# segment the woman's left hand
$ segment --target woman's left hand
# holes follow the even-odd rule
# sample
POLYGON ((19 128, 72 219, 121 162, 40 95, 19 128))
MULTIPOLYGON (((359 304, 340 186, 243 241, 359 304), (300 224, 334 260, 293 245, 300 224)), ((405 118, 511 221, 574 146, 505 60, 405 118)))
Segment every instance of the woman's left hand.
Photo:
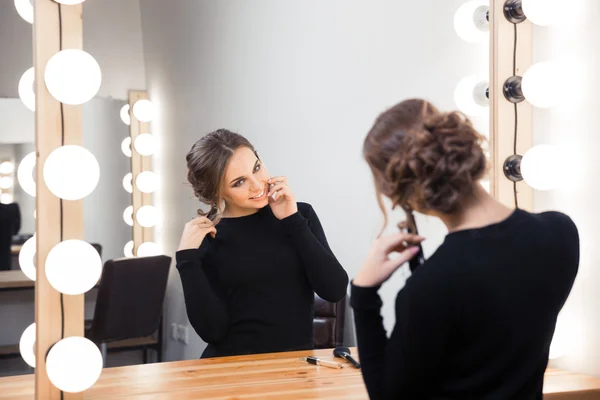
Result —
POLYGON ((365 261, 353 281, 354 286, 369 287, 374 287, 380 285, 389 279, 394 272, 403 264, 416 256, 419 250, 418 245, 426 238, 416 235, 410 234, 403 232, 399 232, 394 234, 383 236, 375 240, 365 261), (399 256, 392 259, 388 256, 393 252, 400 252, 399 256))
POLYGON ((287 178, 282 176, 272 177, 268 180, 269 185, 268 200, 274 215, 280 220, 290 216, 298 211, 296 200, 294 195, 288 185, 287 178))

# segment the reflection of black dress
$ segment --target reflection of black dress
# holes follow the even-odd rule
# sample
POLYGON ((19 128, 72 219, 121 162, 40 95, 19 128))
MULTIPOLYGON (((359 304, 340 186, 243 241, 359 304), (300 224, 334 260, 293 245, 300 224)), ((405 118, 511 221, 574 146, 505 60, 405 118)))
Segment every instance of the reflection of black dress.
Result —
POLYGON ((11 250, 12 236, 17 234, 19 232, 21 223, 20 209, 17 203, 10 204, 0 204, 0 270, 11 270, 12 259, 11 250))

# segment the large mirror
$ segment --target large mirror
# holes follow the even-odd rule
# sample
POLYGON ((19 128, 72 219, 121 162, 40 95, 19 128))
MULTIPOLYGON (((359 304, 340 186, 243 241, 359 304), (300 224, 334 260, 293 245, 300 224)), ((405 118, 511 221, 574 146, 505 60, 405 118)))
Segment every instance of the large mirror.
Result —
MULTIPOLYGON (((100 165, 100 184, 84 202, 85 240, 101 248, 103 262, 122 258, 135 229, 123 221, 126 208, 135 202, 122 185, 134 162, 138 172, 152 170, 158 175, 158 189, 152 200, 160 213, 152 240, 174 262, 184 226, 202 207, 187 180, 185 156, 195 142, 208 133, 223 127, 246 137, 257 149, 262 162, 272 176, 286 176, 298 201, 310 203, 319 219, 327 244, 350 278, 358 269, 358 260, 366 253, 371 239, 378 233, 381 221, 368 168, 359 155, 363 138, 378 112, 408 96, 427 97, 443 108, 454 108, 454 88, 465 77, 487 71, 487 46, 463 42, 453 31, 452 16, 462 1, 436 3, 437 13, 431 13, 431 4, 413 3, 410 21, 398 22, 406 14, 402 2, 378 1, 376 7, 368 2, 340 2, 264 1, 259 8, 251 2, 180 2, 176 8, 171 2, 128 0, 89 0, 84 3, 84 49, 96 58, 102 70, 103 82, 98 97, 83 106, 83 145, 95 155, 100 165), (134 118, 130 110, 121 111, 128 104, 130 91, 145 90, 155 107, 155 118, 138 133, 152 133, 158 146, 155 155, 132 159, 123 154, 123 140, 130 136, 130 127, 122 121, 134 118), (414 34, 414 30, 438 34, 414 34), (445 67, 432 72, 437 64, 445 67)), ((13 261, 9 269, 19 272, 19 248, 35 230, 34 198, 23 192, 16 175, 22 160, 33 148, 33 113, 22 104, 17 88, 21 76, 31 65, 31 26, 18 15, 11 0, 0 4, 0 26, 10 34, 0 34, 0 49, 16 56, 7 58, 9 71, 0 105, 0 157, 10 158, 15 165, 12 200, 20 205, 21 227, 12 237, 13 261)), ((177 268, 171 268, 162 306, 162 320, 151 338, 130 338, 123 344, 108 343, 106 366, 189 359, 210 355, 212 349, 189 320, 184 289, 177 268)), ((11 322, 0 327, 0 346, 12 347, 12 356, 0 357, 0 375, 30 372, 15 349, 23 330, 33 321, 33 290, 0 290, 0 320, 11 322)), ((299 347, 331 347, 335 344, 355 345, 351 315, 345 299, 332 303, 315 296, 316 309, 306 308, 314 340, 299 347)), ((424 252, 431 253, 444 237, 444 227, 436 220, 417 216, 421 231, 429 236, 424 252)), ((408 274, 402 271, 382 291, 382 296, 390 300, 408 274)), ((86 295, 86 319, 92 320, 97 288, 86 295)), ((386 327, 393 327, 393 302, 386 301, 384 311, 386 327)), ((486 134, 487 120, 484 116, 476 121, 478 128, 486 134)), ((388 226, 393 227, 402 215, 393 215, 388 226)), ((217 238, 223 237, 225 223, 217 228, 217 238)), ((268 303, 260 313, 269 314, 268 303)), ((137 149, 125 145, 125 152, 137 149)), ((289 318, 285 309, 280 318, 289 318)))
MULTIPOLYGON (((24 244, 35 234, 35 192, 35 175, 32 168, 36 158, 31 154, 35 151, 33 113, 27 109, 19 98, 0 99, 0 165, 1 206, 4 211, 2 229, 3 251, 10 251, 10 258, 4 258, 0 274, 0 320, 4 321, 0 330, 0 374, 16 374, 28 372, 27 366, 22 362, 18 346, 21 334, 34 319, 33 283, 21 269, 21 264, 33 266, 32 253, 21 254, 24 244), (3 230, 14 229, 9 234, 3 230)), ((84 239, 95 247, 100 253, 103 261, 124 257, 124 245, 132 239, 132 229, 123 218, 124 210, 131 205, 131 194, 123 187, 123 178, 131 171, 130 159, 121 152, 122 141, 129 136, 129 127, 123 123, 120 117, 120 111, 126 101, 103 98, 96 98, 83 106, 83 145, 95 155, 101 168, 100 180, 94 192, 84 200, 84 239)), ((86 294, 86 319, 93 320, 96 289, 86 294)))

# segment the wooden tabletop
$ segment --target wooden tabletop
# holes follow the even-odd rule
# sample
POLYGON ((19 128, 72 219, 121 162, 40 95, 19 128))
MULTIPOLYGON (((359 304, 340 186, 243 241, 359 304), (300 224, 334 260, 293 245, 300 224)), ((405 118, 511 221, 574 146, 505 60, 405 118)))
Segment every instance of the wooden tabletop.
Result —
MULTIPOLYGON (((341 370, 307 364, 299 359, 308 355, 315 355, 320 358, 339 361, 332 356, 332 350, 322 350, 256 355, 160 363, 105 369, 96 385, 85 393, 85 399, 138 400, 234 399, 368 399, 360 371, 349 365, 341 370)), ((549 369, 546 375, 543 399, 600 399, 600 380, 564 371, 549 369)), ((5 400, 33 399, 33 375, 15 377, 0 378, 0 399, 5 400)), ((352 353, 357 354, 356 349, 352 349, 352 353)))
POLYGON ((24 273, 20 270, 14 270, 0 271, 0 290, 5 289, 17 289, 34 288, 35 282, 26 277, 24 273))

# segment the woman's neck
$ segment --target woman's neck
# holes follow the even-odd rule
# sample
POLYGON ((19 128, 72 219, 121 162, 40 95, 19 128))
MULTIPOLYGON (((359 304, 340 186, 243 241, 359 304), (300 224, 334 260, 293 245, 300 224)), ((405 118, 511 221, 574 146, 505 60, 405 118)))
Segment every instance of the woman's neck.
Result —
POLYGON ((510 216, 514 210, 503 205, 488 194, 479 183, 476 186, 473 194, 459 211, 452 214, 443 214, 437 215, 445 224, 449 232, 453 232, 462 230, 479 228, 501 222, 510 216))

